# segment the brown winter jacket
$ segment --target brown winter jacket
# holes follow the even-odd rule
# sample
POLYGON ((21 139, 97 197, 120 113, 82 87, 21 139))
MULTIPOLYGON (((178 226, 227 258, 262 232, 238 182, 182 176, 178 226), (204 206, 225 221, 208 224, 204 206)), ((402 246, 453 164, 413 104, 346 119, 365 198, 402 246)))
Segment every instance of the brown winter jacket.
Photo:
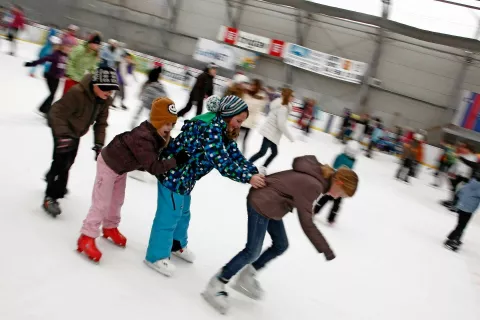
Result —
POLYGON ((326 240, 321 233, 316 227, 313 221, 313 206, 315 201, 320 195, 328 190, 330 183, 329 179, 324 178, 322 174, 321 165, 317 160, 315 156, 302 156, 294 159, 292 166, 293 169, 276 173, 266 177, 267 187, 260 189, 251 188, 247 198, 248 201, 258 213, 268 218, 275 220, 280 220, 289 212, 296 208, 302 229, 319 253, 324 253, 327 260, 335 259, 335 257, 326 240))
POLYGON ((176 160, 173 158, 166 160, 159 160, 159 156, 162 150, 166 145, 165 141, 157 132, 151 123, 145 121, 131 131, 125 132, 116 136, 102 151, 102 156, 106 164, 114 171, 118 174, 122 174, 136 170, 146 170, 151 174, 156 176, 162 174, 171 169, 176 167, 176 160))
POLYGON ((95 97, 91 83, 92 76, 89 74, 82 79, 80 83, 72 87, 62 98, 52 105, 49 115, 49 124, 52 129, 54 137, 64 137, 79 138, 86 134, 92 124, 94 124, 93 131, 94 129, 95 144, 104 145, 109 109, 113 99, 110 96, 107 100, 101 101, 95 97))

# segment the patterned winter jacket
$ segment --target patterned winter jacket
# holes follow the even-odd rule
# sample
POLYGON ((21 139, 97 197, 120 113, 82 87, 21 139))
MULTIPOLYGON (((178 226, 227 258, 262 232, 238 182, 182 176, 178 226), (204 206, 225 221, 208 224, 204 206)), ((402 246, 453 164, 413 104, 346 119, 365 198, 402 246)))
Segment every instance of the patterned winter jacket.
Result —
POLYGON ((253 175, 258 173, 257 168, 247 160, 243 156, 238 149, 236 142, 226 138, 224 134, 227 125, 220 116, 216 116, 212 121, 208 123, 201 120, 187 121, 182 128, 182 132, 176 137, 174 143, 170 143, 162 154, 166 158, 170 158, 182 149, 188 152, 190 156, 189 162, 182 167, 171 169, 163 175, 158 177, 162 184, 171 191, 184 195, 190 194, 195 185, 195 183, 207 174, 213 169, 217 169, 222 175, 237 182, 248 183, 253 175))

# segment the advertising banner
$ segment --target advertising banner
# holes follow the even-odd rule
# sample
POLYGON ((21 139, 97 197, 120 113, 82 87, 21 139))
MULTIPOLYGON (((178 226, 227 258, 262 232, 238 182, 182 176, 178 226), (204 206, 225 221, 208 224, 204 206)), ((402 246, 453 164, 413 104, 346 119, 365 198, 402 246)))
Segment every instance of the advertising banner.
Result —
POLYGON ((284 51, 284 63, 312 72, 347 82, 360 83, 368 65, 362 62, 343 58, 317 51, 292 43, 288 43, 284 51))
POLYGON ((468 129, 480 132, 480 94, 473 92, 465 90, 456 113, 453 119, 452 124, 468 129))
POLYGON ((283 49, 285 44, 283 41, 269 38, 242 31, 235 28, 229 27, 221 26, 217 38, 218 40, 231 45, 250 50, 256 52, 273 56, 278 57, 282 57, 283 49))
POLYGON ((235 67, 235 54, 233 48, 227 45, 218 43, 214 41, 202 38, 200 38, 197 42, 196 48, 193 57, 196 60, 208 63, 212 62, 223 68, 233 70, 235 67))

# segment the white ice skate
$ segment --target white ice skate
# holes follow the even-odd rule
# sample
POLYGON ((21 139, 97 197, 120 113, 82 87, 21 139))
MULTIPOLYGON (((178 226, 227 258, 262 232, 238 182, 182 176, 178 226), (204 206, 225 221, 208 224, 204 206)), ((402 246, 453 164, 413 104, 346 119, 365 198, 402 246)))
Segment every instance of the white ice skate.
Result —
POLYGON ((256 300, 260 300, 264 297, 264 292, 256 278, 257 271, 255 269, 252 265, 248 265, 242 270, 232 288, 241 293, 252 299, 256 300))
POLYGON ((164 275, 169 277, 173 276, 174 273, 176 268, 174 264, 168 258, 166 259, 159 260, 153 263, 150 262, 146 260, 144 260, 145 264, 156 271, 164 275))
POLYGON ((173 255, 190 263, 193 263, 195 260, 195 255, 192 251, 187 248, 189 247, 186 247, 184 248, 174 252, 172 252, 173 255))
POLYGON ((222 314, 226 314, 229 308, 228 294, 225 290, 225 284, 218 279, 218 274, 212 278, 208 284, 206 290, 202 294, 205 300, 214 308, 222 314))

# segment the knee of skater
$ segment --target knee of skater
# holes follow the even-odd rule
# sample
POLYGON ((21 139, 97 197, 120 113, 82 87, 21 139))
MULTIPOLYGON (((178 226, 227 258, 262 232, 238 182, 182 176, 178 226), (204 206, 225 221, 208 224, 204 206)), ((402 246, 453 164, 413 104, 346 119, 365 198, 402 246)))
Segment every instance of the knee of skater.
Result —
POLYGON ((274 244, 273 248, 274 248, 278 256, 282 254, 288 249, 289 245, 288 241, 286 239, 286 241, 279 244, 274 244))
POLYGON ((246 248, 245 250, 244 248, 245 258, 249 264, 257 260, 260 255, 261 251, 261 248, 255 249, 256 250, 251 250, 246 248))

